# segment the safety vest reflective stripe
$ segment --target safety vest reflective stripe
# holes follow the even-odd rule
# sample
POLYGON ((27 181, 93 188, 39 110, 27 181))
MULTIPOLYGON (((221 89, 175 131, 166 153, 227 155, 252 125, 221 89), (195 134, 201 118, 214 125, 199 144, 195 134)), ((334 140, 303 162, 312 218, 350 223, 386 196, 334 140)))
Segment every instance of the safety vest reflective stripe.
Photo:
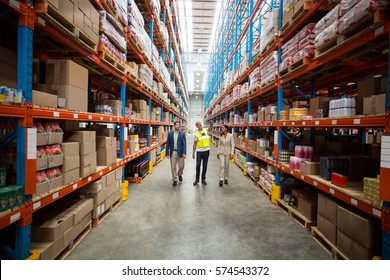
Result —
POLYGON ((197 148, 206 148, 210 147, 210 138, 206 129, 202 129, 204 130, 201 132, 197 131, 196 134, 196 135, 198 139, 197 144, 197 148), (201 134, 205 134, 204 136, 201 134))

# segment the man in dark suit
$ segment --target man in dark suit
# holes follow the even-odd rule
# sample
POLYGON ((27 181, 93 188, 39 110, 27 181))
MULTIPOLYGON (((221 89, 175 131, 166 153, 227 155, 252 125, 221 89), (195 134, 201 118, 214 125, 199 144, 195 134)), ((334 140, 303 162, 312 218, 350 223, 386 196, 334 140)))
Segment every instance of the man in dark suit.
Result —
POLYGON ((170 158, 173 186, 177 186, 177 177, 179 178, 179 182, 183 180, 182 176, 184 167, 184 160, 186 157, 186 138, 185 133, 181 132, 180 129, 181 123, 175 120, 174 125, 174 131, 169 132, 166 146, 166 158, 170 158), (178 171, 177 169, 178 166, 178 171))

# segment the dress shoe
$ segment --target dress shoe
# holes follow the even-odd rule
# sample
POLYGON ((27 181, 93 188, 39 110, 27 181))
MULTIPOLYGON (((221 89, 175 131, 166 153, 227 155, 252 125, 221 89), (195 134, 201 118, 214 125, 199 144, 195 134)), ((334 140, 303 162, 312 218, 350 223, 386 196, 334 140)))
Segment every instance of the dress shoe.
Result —
POLYGON ((224 181, 224 184, 228 184, 228 180, 226 178, 224 181))
POLYGON ((184 181, 183 180, 182 176, 178 176, 180 182, 184 181))
POLYGON ((177 181, 173 181, 173 186, 177 186, 177 181))
POLYGON ((198 184, 199 182, 199 180, 195 180, 193 184, 194 186, 198 184))
POLYGON ((223 185, 223 181, 221 179, 219 182, 219 186, 222 187, 223 185))
POLYGON ((207 185, 207 182, 204 180, 202 180, 202 185, 207 185))

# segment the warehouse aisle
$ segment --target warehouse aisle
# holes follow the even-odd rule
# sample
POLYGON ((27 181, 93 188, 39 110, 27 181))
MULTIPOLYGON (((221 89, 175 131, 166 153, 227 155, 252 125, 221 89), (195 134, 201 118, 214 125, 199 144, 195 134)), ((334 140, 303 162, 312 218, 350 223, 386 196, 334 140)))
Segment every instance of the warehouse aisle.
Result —
MULTIPOLYGON (((146 177, 143 183, 130 185, 128 201, 119 206, 102 224, 92 230, 89 234, 69 256, 68 259, 159 259, 273 259, 332 259, 310 238, 310 233, 305 231, 295 222, 268 201, 248 177, 244 177, 238 167, 232 163, 229 184, 218 187, 218 163, 214 146, 210 154, 207 182, 208 186, 193 186, 195 174, 195 161, 190 157, 186 158, 183 180, 176 188, 172 186, 169 160, 166 160, 153 170, 153 174, 146 177)), ((188 155, 192 155, 192 134, 188 138, 188 155)))

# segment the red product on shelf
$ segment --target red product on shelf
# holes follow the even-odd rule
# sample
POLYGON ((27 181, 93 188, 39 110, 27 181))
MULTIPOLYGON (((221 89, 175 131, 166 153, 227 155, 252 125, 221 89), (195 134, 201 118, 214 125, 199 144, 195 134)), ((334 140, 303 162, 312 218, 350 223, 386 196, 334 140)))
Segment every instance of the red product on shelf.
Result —
POLYGON ((340 174, 338 173, 332 173, 331 178, 331 183, 339 187, 343 188, 347 188, 347 185, 348 177, 340 174))

